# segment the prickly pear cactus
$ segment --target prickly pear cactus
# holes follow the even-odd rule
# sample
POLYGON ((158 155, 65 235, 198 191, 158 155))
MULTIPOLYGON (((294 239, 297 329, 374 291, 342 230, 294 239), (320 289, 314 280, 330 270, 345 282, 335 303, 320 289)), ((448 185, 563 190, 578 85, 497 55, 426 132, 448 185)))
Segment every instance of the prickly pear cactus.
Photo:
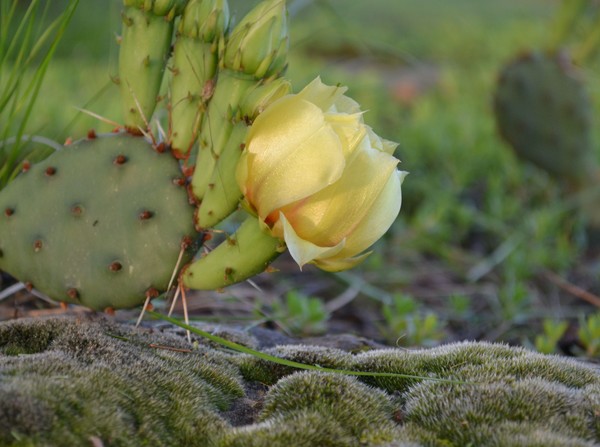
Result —
POLYGON ((495 115, 500 133, 513 148, 517 155, 531 162, 567 183, 577 186, 590 181, 597 169, 592 143, 592 106, 580 72, 571 62, 567 54, 563 52, 551 53, 532 52, 522 55, 507 65, 501 72, 494 100, 495 115))
MULTIPOLYGON (((193 207, 189 206, 185 183, 177 162, 169 153, 161 153, 143 138, 120 134, 84 140, 66 147, 19 176, 5 188, 0 196, 0 268, 53 298, 61 301, 81 304, 94 309, 133 307, 144 302, 145 298, 165 290, 176 266, 182 244, 191 248, 196 235, 193 225, 193 207)), ((190 255, 185 255, 183 262, 189 261, 190 255)))

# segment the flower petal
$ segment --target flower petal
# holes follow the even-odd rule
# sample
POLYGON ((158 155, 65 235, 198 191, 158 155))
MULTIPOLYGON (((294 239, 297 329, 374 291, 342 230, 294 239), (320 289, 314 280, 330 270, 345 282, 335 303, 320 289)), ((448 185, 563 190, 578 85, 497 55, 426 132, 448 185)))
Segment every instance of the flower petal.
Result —
POLYGON ((396 170, 390 177, 386 185, 378 196, 368 208, 364 219, 347 238, 345 249, 338 254, 339 257, 343 257, 352 256, 365 250, 373 244, 386 233, 397 217, 400 211, 402 199, 401 192, 401 185, 407 173, 403 171, 396 170))
POLYGON ((323 259, 317 259, 312 263, 322 270, 333 272, 337 272, 350 269, 358 265, 364 261, 372 252, 370 251, 354 257, 348 258, 341 258, 335 257, 323 259))
MULTIPOLYGON (((368 232, 378 235, 375 239, 385 232, 398 213, 400 200, 399 178, 389 184, 391 177, 395 177, 398 160, 389 154, 370 147, 368 138, 364 138, 358 153, 345 170, 342 176, 337 182, 313 195, 305 201, 282 208, 288 219, 292 221, 299 236, 321 246, 331 246, 352 235, 366 221, 372 220, 378 226, 369 228, 368 232), (391 193, 383 195, 384 203, 377 207, 378 215, 372 219, 368 217, 385 188, 394 188, 391 193), (385 230, 379 229, 386 224, 385 230), (392 194, 399 194, 395 198, 392 194)), ((344 256, 348 257, 357 254, 367 247, 354 250, 347 243, 344 256)))
POLYGON ((291 255, 301 269, 306 264, 318 258, 326 258, 335 255, 342 250, 346 242, 343 240, 338 244, 332 247, 321 247, 299 237, 296 232, 283 213, 280 213, 279 223, 280 221, 282 223, 285 242, 291 255))
POLYGON ((302 199, 328 186, 340 178, 345 166, 345 160, 339 137, 327 122, 318 107, 303 100, 289 96, 275 102, 256 119, 249 133, 246 149, 249 153, 246 180, 248 187, 245 191, 249 200, 254 204, 260 217, 264 219, 273 211, 292 202, 302 199))
POLYGON ((244 196, 247 196, 249 191, 248 190, 249 165, 250 163, 248 159, 249 155, 247 151, 243 151, 238 162, 236 170, 236 180, 244 196))
POLYGON ((332 113, 325 114, 325 119, 332 127, 340 139, 345 158, 347 163, 353 158, 360 143, 365 136, 367 131, 366 127, 362 122, 362 115, 360 114, 332 113))
POLYGON ((312 103, 319 107, 322 112, 329 111, 334 105, 340 101, 340 98, 345 97, 344 94, 347 90, 347 87, 341 86, 329 86, 323 83, 319 77, 317 77, 301 91, 296 95, 297 97, 312 103))

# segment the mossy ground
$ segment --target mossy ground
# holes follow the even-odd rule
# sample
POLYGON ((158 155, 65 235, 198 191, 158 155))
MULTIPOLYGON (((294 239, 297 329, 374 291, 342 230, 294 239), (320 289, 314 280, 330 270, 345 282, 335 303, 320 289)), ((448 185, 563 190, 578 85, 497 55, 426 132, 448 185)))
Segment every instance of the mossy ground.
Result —
POLYGON ((428 350, 372 349, 354 354, 334 346, 292 344, 270 347, 269 336, 220 327, 220 335, 289 359, 313 364, 365 371, 386 371, 458 380, 464 383, 388 378, 362 378, 289 369, 242 354, 232 353, 196 339, 192 345, 165 325, 137 328, 102 317, 85 315, 56 318, 16 320, 0 323, 0 445, 104 445, 125 446, 154 445, 219 446, 466 446, 591 446, 600 444, 600 371, 597 367, 564 358, 533 353, 524 349, 485 343, 459 343, 428 350))

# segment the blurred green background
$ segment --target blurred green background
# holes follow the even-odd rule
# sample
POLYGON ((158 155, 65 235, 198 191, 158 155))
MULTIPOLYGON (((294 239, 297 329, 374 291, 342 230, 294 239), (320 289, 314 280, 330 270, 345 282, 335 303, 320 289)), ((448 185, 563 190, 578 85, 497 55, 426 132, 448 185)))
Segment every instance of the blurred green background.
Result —
MULTIPOLYGON (((242 319, 239 309, 254 323, 271 322, 292 333, 309 334, 321 331, 348 331, 407 346, 429 345, 457 339, 500 340, 573 355, 599 355, 600 316, 591 302, 600 291, 598 252, 585 230, 576 205, 566 199, 560 186, 542 170, 519 160, 498 135, 492 111, 492 97, 501 66, 525 50, 546 48, 559 1, 543 0, 289 0, 291 42, 288 75, 297 91, 318 75, 327 83, 349 85, 349 92, 366 110, 365 121, 384 137, 401 143, 396 154, 402 161, 402 168, 411 173, 405 180, 401 216, 363 267, 335 276, 311 269, 301 275, 282 259, 276 266, 284 272, 259 278, 262 294, 247 286, 217 296, 224 303, 238 303, 227 308, 213 308, 213 315, 242 319)), ((121 2, 82 0, 49 70, 27 131, 62 141, 83 136, 90 128, 108 132, 112 127, 82 113, 77 108, 87 109, 118 123, 121 119, 118 90, 110 80, 116 73, 121 2)), ((595 109, 600 103, 600 67, 594 59, 582 67, 595 109)), ((256 2, 231 0, 231 11, 238 18, 256 2)), ((214 296, 202 295, 197 310, 198 314, 214 296)), ((67 1, 52 1, 53 12, 60 11, 67 1)))

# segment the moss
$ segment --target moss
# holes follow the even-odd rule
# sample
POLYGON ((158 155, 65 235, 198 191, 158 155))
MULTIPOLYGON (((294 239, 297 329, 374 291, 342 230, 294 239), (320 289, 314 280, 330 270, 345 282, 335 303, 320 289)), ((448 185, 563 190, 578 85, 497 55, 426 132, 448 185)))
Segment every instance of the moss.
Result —
POLYGON ((47 349, 56 333, 61 331, 61 325, 53 320, 37 323, 34 321, 25 326, 5 325, 0 326, 0 353, 7 355, 32 354, 45 351, 47 349))
MULTIPOLYGON (((11 395, 13 399, 2 399, 0 410, 5 416, 0 423, 0 443, 7 444, 23 436, 43 440, 51 445, 80 445, 89 442, 89 436, 97 436, 109 445, 138 445, 146 443, 153 445, 206 445, 197 436, 196 426, 203 420, 212 425, 221 419, 217 413, 219 409, 225 409, 244 390, 230 366, 202 364, 202 355, 149 347, 148 340, 141 344, 140 334, 103 322, 90 322, 75 320, 65 320, 59 325, 49 324, 54 340, 44 353, 14 357, 0 363, 0 373, 11 377, 11 381, 3 381, 1 391, 11 395), (227 376, 228 380, 212 380, 220 376, 227 376)), ((179 339, 152 334, 157 346, 176 347, 183 344, 179 339)), ((18 321, 10 324, 12 330, 4 333, 15 334, 32 323, 18 321)))
MULTIPOLYGON (((391 372, 457 379, 463 384, 402 378, 353 377, 315 372, 301 372, 244 355, 223 350, 201 340, 190 346, 181 334, 149 328, 135 328, 100 318, 74 317, 0 322, 0 445, 89 445, 92 439, 100 439, 105 446, 172 445, 229 447, 238 446, 329 446, 446 447, 472 445, 499 446, 591 446, 600 444, 600 369, 570 359, 533 353, 524 349, 485 343, 460 343, 427 350, 377 349, 356 354, 332 347, 297 345, 276 346, 267 352, 292 360, 336 368, 391 372)), ((221 334, 260 348, 270 343, 268 337, 254 338, 237 329, 222 327, 221 334)))
MULTIPOLYGON (((293 345, 283 345, 263 351, 273 356, 306 364, 336 369, 346 369, 352 364, 352 355, 349 354, 339 349, 319 346, 293 345)), ((246 380, 255 381, 267 384, 273 384, 283 377, 297 370, 291 367, 272 363, 249 355, 239 356, 238 364, 241 372, 246 380)))
POLYGON ((327 447, 340 447, 351 446, 355 442, 343 428, 329 420, 320 413, 316 411, 301 410, 291 415, 279 416, 267 420, 263 422, 241 427, 234 428, 231 432, 225 433, 219 445, 229 447, 295 446, 302 447, 320 446, 327 447))
MULTIPOLYGON (((462 342, 430 349, 420 350, 383 349, 362 353, 355 356, 352 368, 363 371, 394 372, 420 376, 435 376, 460 380, 483 381, 511 380, 515 377, 539 377, 577 388, 599 382, 598 371, 584 366, 579 362, 566 358, 535 353, 523 348, 511 347, 500 344, 462 342)), ((417 381, 413 379, 387 377, 371 377, 364 380, 390 391, 404 391, 417 381)))
POLYGON ((477 444, 489 438, 493 430, 483 430, 482 427, 495 427, 497 421, 520 422, 527 421, 527 425, 543 428, 550 432, 556 432, 571 436, 576 439, 590 437, 591 409, 587 404, 581 391, 537 378, 520 380, 511 383, 499 382, 471 385, 454 385, 442 383, 424 382, 411 388, 406 395, 405 419, 438 434, 438 438, 451 440, 458 445, 465 445, 478 439, 477 444), (478 440, 482 435, 484 440, 478 440))
POLYGON ((264 408, 259 417, 264 420, 280 415, 292 415, 299 410, 306 410, 319 412, 325 418, 334 416, 337 424, 354 439, 369 444, 392 440, 395 426, 392 420, 392 407, 388 396, 380 390, 369 387, 357 381, 354 377, 340 376, 315 372, 296 373, 280 380, 270 391, 266 398, 264 408))

